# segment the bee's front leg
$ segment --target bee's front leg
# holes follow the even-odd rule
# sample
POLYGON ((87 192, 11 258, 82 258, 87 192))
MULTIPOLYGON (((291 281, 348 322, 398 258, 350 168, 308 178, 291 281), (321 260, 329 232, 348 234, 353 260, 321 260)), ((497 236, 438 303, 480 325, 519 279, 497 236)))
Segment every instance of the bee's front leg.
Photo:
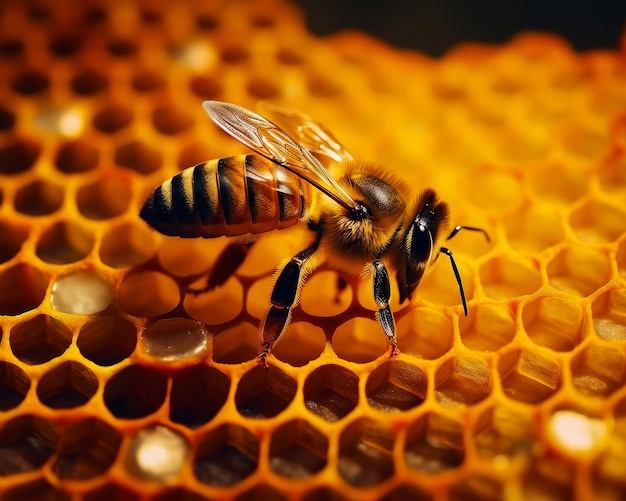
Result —
POLYGON ((395 322, 389 304, 391 296, 391 289, 389 275, 387 270, 383 262, 377 260, 372 263, 373 271, 373 292, 375 302, 379 309, 376 313, 376 318, 389 340, 391 351, 391 357, 398 354, 397 344, 395 322))
POLYGON ((296 302, 299 290, 302 286, 304 281, 303 271, 307 262, 317 249, 321 239, 321 233, 317 237, 313 244, 296 255, 286 264, 280 273, 272 291, 271 300, 272 305, 261 327, 261 350, 258 357, 264 368, 268 368, 266 360, 272 347, 284 332, 289 324, 291 317, 291 311, 296 302))

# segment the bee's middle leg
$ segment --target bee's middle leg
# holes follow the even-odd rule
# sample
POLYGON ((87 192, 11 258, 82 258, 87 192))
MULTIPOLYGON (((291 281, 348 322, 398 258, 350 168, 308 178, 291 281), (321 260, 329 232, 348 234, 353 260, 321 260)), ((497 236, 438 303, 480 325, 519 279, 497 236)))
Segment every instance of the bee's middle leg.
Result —
POLYGON ((302 272, 308 260, 315 252, 319 246, 321 235, 319 234, 314 243, 310 246, 297 254, 284 266, 277 279, 271 294, 271 306, 261 327, 261 350, 258 357, 263 366, 267 367, 266 359, 272 347, 284 332, 289 324, 291 317, 291 312, 304 279, 302 272))
POLYGON ((197 289, 189 287, 188 292, 197 295, 202 294, 222 285, 234 274, 244 261, 247 256, 250 249, 256 241, 255 240, 245 243, 235 242, 231 243, 224 248, 217 258, 213 270, 208 277, 205 287, 197 289))
POLYGON ((377 260, 372 263, 373 271, 373 291, 375 303, 379 309, 376 313, 376 318, 388 338, 391 350, 391 356, 397 355, 398 351, 397 346, 396 331, 394 318, 390 308, 389 302, 391 297, 391 286, 388 272, 383 262, 377 260))

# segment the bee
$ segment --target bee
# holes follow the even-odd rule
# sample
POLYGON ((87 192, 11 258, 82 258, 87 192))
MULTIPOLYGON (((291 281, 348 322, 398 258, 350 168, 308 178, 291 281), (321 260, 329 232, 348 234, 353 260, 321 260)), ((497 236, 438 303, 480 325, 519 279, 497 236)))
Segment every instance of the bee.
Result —
MULTIPOLYGON (((267 108, 279 126, 260 115, 237 105, 214 101, 205 101, 202 106, 207 115, 223 130, 256 153, 213 160, 188 168, 160 185, 146 201, 139 215, 161 234, 189 238, 238 237, 218 259, 213 278, 209 278, 206 290, 222 283, 244 261, 247 250, 260 234, 291 227, 301 222, 306 223, 312 234, 308 245, 279 268, 270 299, 271 305, 260 327, 259 361, 266 367, 268 355, 289 324, 303 284, 316 265, 320 255, 329 256, 333 265, 342 271, 371 277, 376 319, 388 339, 391 355, 397 354, 396 326, 390 306, 391 282, 388 266, 394 271, 401 303, 412 298, 427 268, 441 253, 448 256, 458 287, 465 315, 468 311, 462 280, 452 252, 438 243, 449 226, 449 207, 429 188, 413 199, 407 198, 410 191, 406 185, 378 166, 357 161, 323 125, 306 115, 287 108, 272 106, 267 108), (321 161, 328 162, 328 170, 321 161)), ((458 225, 448 234, 448 240, 462 229, 482 232, 489 241, 489 236, 483 229, 458 225)))

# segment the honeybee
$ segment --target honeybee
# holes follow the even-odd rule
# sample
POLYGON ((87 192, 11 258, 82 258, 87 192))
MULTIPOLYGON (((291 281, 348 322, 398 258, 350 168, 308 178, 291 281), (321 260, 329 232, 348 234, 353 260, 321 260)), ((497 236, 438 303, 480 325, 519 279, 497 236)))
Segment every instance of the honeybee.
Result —
MULTIPOLYGON (((311 232, 311 240, 306 247, 279 268, 270 299, 271 305, 260 327, 259 361, 266 367, 266 358, 287 327, 306 277, 314 270, 320 254, 331 257, 333 265, 344 272, 369 275, 372 281, 373 298, 377 308, 375 316, 388 340, 391 355, 397 354, 396 327, 390 306, 391 286, 388 266, 394 270, 401 303, 412 297, 428 266, 442 253, 448 256, 457 282, 465 316, 468 312, 462 280, 452 252, 439 244, 443 232, 449 227, 448 204, 438 199, 433 189, 426 189, 414 200, 407 199, 408 187, 380 167, 357 161, 323 125, 306 115, 287 108, 272 106, 267 108, 278 125, 260 115, 237 105, 214 101, 204 101, 203 110, 218 126, 257 154, 240 155, 202 163, 181 172, 159 186, 144 204, 140 215, 150 226, 164 235, 211 238, 225 236, 238 238, 219 259, 226 265, 215 267, 214 277, 209 278, 207 289, 219 284, 243 262, 247 250, 259 234, 291 227, 300 222, 306 223, 311 232), (326 160, 335 176, 321 163, 326 160)), ((486 231, 476 227, 456 226, 446 238, 451 238, 462 229, 482 232, 489 241, 486 231)))

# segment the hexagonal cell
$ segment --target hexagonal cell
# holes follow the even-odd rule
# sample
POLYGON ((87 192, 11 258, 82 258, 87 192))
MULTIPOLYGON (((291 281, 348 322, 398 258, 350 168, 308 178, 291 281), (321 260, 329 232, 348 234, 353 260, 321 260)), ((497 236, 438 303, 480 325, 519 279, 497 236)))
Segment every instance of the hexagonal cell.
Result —
POLYGON ((107 46, 107 50, 112 56, 120 58, 124 58, 129 57, 133 55, 138 51, 138 47, 135 40, 128 39, 124 38, 118 38, 108 42, 107 46))
POLYGON ((104 388, 104 403, 113 415, 122 419, 137 419, 151 414, 161 407, 165 400, 167 389, 167 380, 165 376, 157 371, 136 365, 130 365, 115 373, 107 382, 104 388))
POLYGON ((81 214, 90 219, 100 220, 109 219, 125 213, 128 209, 132 193, 129 179, 118 177, 106 177, 91 184, 85 185, 78 189, 76 196, 76 203, 81 214))
POLYGON ((430 308, 415 308, 398 322, 397 330, 398 346, 401 352, 429 360, 433 360, 442 356, 452 348, 454 340, 454 330, 453 325, 449 317, 438 311, 430 308))
POLYGON ((23 244, 28 237, 29 232, 29 228, 23 225, 17 225, 7 220, 0 220, 0 264, 10 260, 19 253, 23 244))
POLYGON ((91 171, 97 167, 99 160, 99 153, 98 149, 85 140, 81 138, 61 144, 57 152, 55 160, 55 166, 62 172, 69 174, 81 173, 91 171))
POLYGON ((433 494, 419 487, 407 484, 395 488, 382 497, 379 501, 404 501, 408 500, 415 501, 431 501, 433 498, 433 494))
POLYGON ((311 412, 330 422, 338 421, 350 413, 356 406, 358 402, 358 391, 359 377, 353 372, 339 365, 327 364, 316 369, 305 379, 303 390, 305 405, 311 412))
POLYGON ((615 240, 626 231, 626 213, 620 207, 598 200, 589 200, 581 205, 571 213, 569 219, 570 225, 575 234, 582 240, 589 242, 611 242, 615 240))
POLYGON ((173 422, 182 424, 191 428, 195 428, 212 420, 226 402, 230 386, 230 378, 220 371, 212 367, 204 365, 195 365, 182 370, 173 377, 172 386, 170 392, 170 418, 173 422))
POLYGON ((272 350, 272 355, 278 359, 295 367, 301 367, 318 358, 324 350, 326 345, 326 335, 322 328, 307 322, 292 322, 281 337, 280 341, 272 350))
POLYGON ((31 385, 30 379, 27 373, 17 366, 8 362, 0 361, 0 411, 7 411, 20 405, 24 399, 31 385))
POLYGON ((58 439, 58 433, 54 425, 44 419, 31 415, 23 415, 4 421, 0 429, 0 454, 3 459, 0 463, 0 476, 5 476, 37 470, 53 455, 58 439))
POLYGON ((71 495, 63 489, 52 485, 47 481, 42 479, 28 481, 11 487, 5 490, 3 494, 3 501, 22 501, 26 500, 33 501, 46 501, 50 500, 59 501, 71 501, 71 495))
POLYGON ((561 385, 561 369, 558 364, 536 353, 527 350, 517 349, 499 356, 498 368, 504 393, 514 400, 534 404, 541 402, 556 393, 561 385))
POLYGON ((57 447, 55 460, 51 466, 52 471, 60 480, 85 480, 97 477, 104 474, 113 464, 116 459, 122 440, 121 433, 105 422, 96 418, 89 418, 68 425, 63 431, 57 447))
POLYGON ((516 176, 511 173, 496 170, 483 172, 480 177, 472 179, 472 188, 469 198, 472 203, 476 206, 484 209, 497 208, 502 212, 508 212, 522 206, 524 199, 523 184, 516 176))
POLYGON ((404 447, 404 460, 409 467, 422 473, 433 474, 458 467, 463 463, 465 456, 465 447, 463 439, 463 428, 460 423, 447 417, 430 412, 418 418, 407 431, 404 447))
POLYGON ((193 75, 189 82, 189 87, 192 93, 202 99, 208 100, 217 98, 222 94, 223 88, 223 84, 221 80, 214 77, 202 75, 193 75))
POLYGON ((344 280, 337 272, 329 270, 322 270, 312 275, 307 281, 302 290, 300 299, 302 310, 309 314, 319 316, 329 317, 338 315, 347 310, 353 302, 353 293, 351 285, 344 280))
POLYGON ((227 486, 234 485, 244 480, 256 470, 259 459, 259 441, 251 432, 244 428, 230 424, 221 426, 208 432, 199 442, 194 460, 194 472, 199 481, 210 485, 221 486, 227 486))
POLYGON ((471 350, 487 352, 496 351, 510 342, 514 339, 516 331, 516 322, 515 313, 511 307, 500 305, 484 303, 470 308, 468 317, 461 317, 459 321, 460 327, 460 334, 462 343, 471 350))
POLYGON ((33 95, 45 92, 50 86, 50 79, 48 75, 35 70, 25 70, 14 78, 11 83, 11 88, 17 93, 26 96, 33 96, 33 95))
POLYGON ((89 369, 80 363, 73 361, 68 361, 47 371, 41 378, 37 386, 37 395, 42 404, 54 409, 66 409, 78 407, 86 404, 94 395, 98 387, 98 380, 95 374, 89 369))
POLYGON ((339 441, 339 448, 337 466, 340 475, 349 484, 359 487, 370 487, 382 483, 394 474, 394 463, 392 451, 394 444, 394 433, 381 422, 363 418, 349 424, 342 432, 339 441))
POLYGON ((16 210, 24 214, 32 216, 39 216, 51 214, 57 211, 61 207, 64 197, 64 189, 53 182, 45 179, 41 179, 32 181, 25 185, 19 188, 15 195, 14 202, 16 210))
POLYGON ((76 74, 70 81, 70 87, 74 93, 84 96, 88 96, 96 94, 106 89, 109 84, 109 76, 93 69, 84 69, 76 74))
POLYGON ((584 162, 584 165, 588 165, 588 162, 598 160, 608 154, 611 145, 607 130, 596 128, 591 128, 591 121, 581 121, 577 123, 573 122, 563 129, 561 139, 561 144, 564 150, 568 155, 568 161, 584 162))
POLYGON ((456 483, 450 490, 450 501, 499 501, 504 498, 505 488, 501 480, 481 474, 473 474, 456 483))
MULTIPOLYGON (((244 303, 244 290, 239 280, 235 276, 231 276, 224 284, 220 286, 199 294, 191 292, 186 293, 183 304, 186 311, 194 318, 210 325, 219 325, 224 323, 237 317, 243 309, 244 303)), ((201 289, 206 286, 207 282, 205 277, 189 285, 189 289, 201 289)))
POLYGON ((44 230, 37 243, 36 250, 37 256, 43 261, 53 264, 67 264, 75 262, 85 258, 92 250, 94 243, 94 236, 82 226, 70 221, 59 221, 52 226, 44 230))
POLYGON ((625 356, 622 350, 597 344, 591 344, 573 358, 571 363, 572 383, 580 392, 594 396, 607 396, 623 386, 625 381, 626 363, 625 356))
POLYGON ((70 346, 72 339, 72 333, 64 323, 47 315, 41 314, 31 319, 17 324, 10 330, 9 339, 11 350, 16 357, 27 364, 41 364, 61 355, 70 346))
POLYGON ((537 440, 537 422, 530 413, 520 412, 520 409, 500 402, 483 412, 476 421, 473 444, 479 457, 491 462, 495 468, 501 469, 518 456, 527 457, 532 454, 537 440))
POLYGON ((583 195, 588 189, 589 184, 586 176, 582 170, 576 169, 561 165, 547 165, 542 168, 532 169, 528 174, 531 186, 537 197, 542 203, 549 202, 564 204, 571 203, 583 195))
POLYGON ((332 338, 332 345, 335 352, 339 357, 349 362, 366 363, 376 359, 381 356, 390 349, 388 340, 381 327, 377 322, 371 319, 360 317, 354 317, 341 324, 335 331, 332 338))
POLYGON ((276 367, 265 370, 259 365, 244 374, 238 384, 235 396, 235 402, 237 409, 242 416, 255 419, 272 417, 277 415, 287 408, 295 396, 297 387, 296 381, 276 367))
POLYGON ((490 370, 487 364, 482 360, 477 358, 457 356, 446 361, 438 368, 435 374, 435 396, 440 403, 447 406, 473 405, 487 398, 491 392, 490 370))
POLYGON ((155 481, 163 483, 173 480, 180 476, 190 451, 190 445, 183 435, 165 426, 155 426, 141 429, 135 433, 126 452, 126 456, 124 460, 124 465, 129 474, 138 479, 155 481))
POLYGON ((586 334, 587 324, 584 311, 577 302, 560 297, 545 296, 525 304, 522 311, 522 323, 530 339, 538 345, 547 347, 556 351, 570 351, 578 345, 586 334))
POLYGON ((121 145, 115 150, 114 159, 116 165, 129 169, 144 175, 148 175, 158 170, 161 166, 164 157, 160 151, 149 146, 138 140, 121 145))
POLYGON ((575 499, 575 490, 577 473, 574 467, 560 458, 551 458, 545 458, 535 459, 521 479, 522 493, 525 499, 566 500, 575 499))
POLYGON ((165 135, 176 135, 181 133, 190 128, 194 124, 192 117, 175 106, 165 105, 156 108, 153 113, 152 122, 156 130, 165 135))
POLYGON ((305 479, 321 471, 327 465, 328 443, 328 438, 305 421, 297 419, 287 422, 272 432, 269 453, 269 465, 272 471, 280 476, 292 479, 305 479))
POLYGON ((134 351, 137 340, 137 333, 134 324, 124 318, 116 316, 103 316, 88 321, 81 329, 78 335, 77 342, 78 349, 85 358, 101 366, 110 366, 125 360, 134 351))
POLYGON ((208 499, 206 497, 184 488, 171 488, 162 491, 151 499, 154 501, 205 501, 208 499))
POLYGON ((171 278, 165 274, 154 271, 145 271, 131 274, 126 276, 120 286, 117 299, 120 307, 125 312, 135 316, 148 318, 167 313, 176 307, 180 300, 180 292, 178 284, 171 278))
MULTIPOLYGON (((458 285, 448 259, 445 255, 435 265, 431 266, 422 280, 417 291, 419 298, 436 305, 453 306, 458 307, 460 313, 462 311, 461 300, 458 285)), ((474 274, 470 269, 469 265, 462 261, 457 257, 456 262, 462 281, 467 301, 471 301, 475 289, 474 274)))
POLYGON ((56 35, 53 39, 51 39, 48 45, 48 49, 50 53, 60 58, 64 58, 69 57, 77 53, 81 47, 81 42, 77 37, 67 34, 56 35))
POLYGON ((84 493, 83 498, 82 496, 83 501, 108 501, 112 500, 121 501, 140 501, 139 494, 133 492, 124 487, 111 483, 105 483, 105 484, 84 493))
POLYGON ((527 207, 522 208, 521 212, 510 215, 504 219, 504 228, 506 235, 511 247, 517 251, 522 252, 540 252, 561 242, 565 239, 565 235, 562 221, 558 212, 546 207, 534 204, 527 207))
POLYGON ((287 501, 287 497, 283 493, 268 485, 260 484, 253 487, 234 498, 234 501, 287 501))
POLYGON ((611 262, 606 253, 599 250, 578 246, 570 246, 560 250, 547 266, 547 271, 550 285, 561 291, 580 296, 588 296, 607 283, 611 274, 611 262))
POLYGON ((481 265, 479 273, 484 292, 488 296, 494 299, 508 299, 531 294, 541 287, 542 283, 542 279, 537 263, 529 260, 524 260, 505 255, 493 257, 481 265))
POLYGON ((114 293, 112 284, 98 275, 90 271, 80 271, 59 278, 52 285, 50 299, 50 304, 55 310, 67 313, 81 315, 88 315, 98 313, 106 309, 112 301, 114 293))
POLYGON ((218 363, 233 364, 240 364, 254 359, 258 356, 259 346, 259 328, 248 322, 242 322, 236 324, 232 327, 213 336, 213 360, 218 363))
POLYGON ((0 315, 17 315, 36 308, 44 299, 48 284, 47 277, 35 267, 22 263, 6 269, 0 273, 0 315))
POLYGON ((302 498, 301 497, 302 501, 316 501, 320 500, 331 501, 348 501, 348 498, 342 495, 336 491, 328 487, 321 487, 308 490, 302 498))
POLYGON ((131 81, 131 85, 134 90, 141 93, 151 92, 162 88, 166 86, 167 82, 160 73, 155 72, 148 70, 141 70, 134 75, 131 81))
POLYGON ((39 156, 42 148, 40 143, 32 139, 26 138, 13 138, 0 148, 0 174, 5 175, 9 175, 18 174, 27 171, 33 167, 39 156))
POLYGON ((369 405, 377 409, 385 411, 403 411, 411 409, 419 405, 425 400, 428 386, 426 373, 420 367, 398 360, 391 360, 376 368, 368 377, 365 390, 369 405))
MULTIPOLYGON (((623 155, 617 155, 611 157, 600 165, 600 169, 597 175, 601 188, 606 192, 612 195, 617 195, 626 189, 626 157, 623 155)), ((624 123, 622 119, 622 124, 624 123)))
POLYGON ((108 134, 113 134, 126 127, 132 123, 133 118, 133 114, 131 110, 123 105, 115 104, 109 104, 94 115, 93 120, 94 127, 101 132, 108 134))
POLYGON ((626 340, 626 288, 622 287, 616 289, 612 289, 604 293, 596 298, 592 305, 592 309, 593 325, 598 336, 605 341, 622 341, 626 340))
POLYGON ((148 261, 155 252, 156 248, 156 238, 155 233, 151 231, 143 225, 132 223, 127 223, 107 228, 101 243, 99 252, 100 258, 105 265, 115 268, 121 268, 138 265, 148 261))

